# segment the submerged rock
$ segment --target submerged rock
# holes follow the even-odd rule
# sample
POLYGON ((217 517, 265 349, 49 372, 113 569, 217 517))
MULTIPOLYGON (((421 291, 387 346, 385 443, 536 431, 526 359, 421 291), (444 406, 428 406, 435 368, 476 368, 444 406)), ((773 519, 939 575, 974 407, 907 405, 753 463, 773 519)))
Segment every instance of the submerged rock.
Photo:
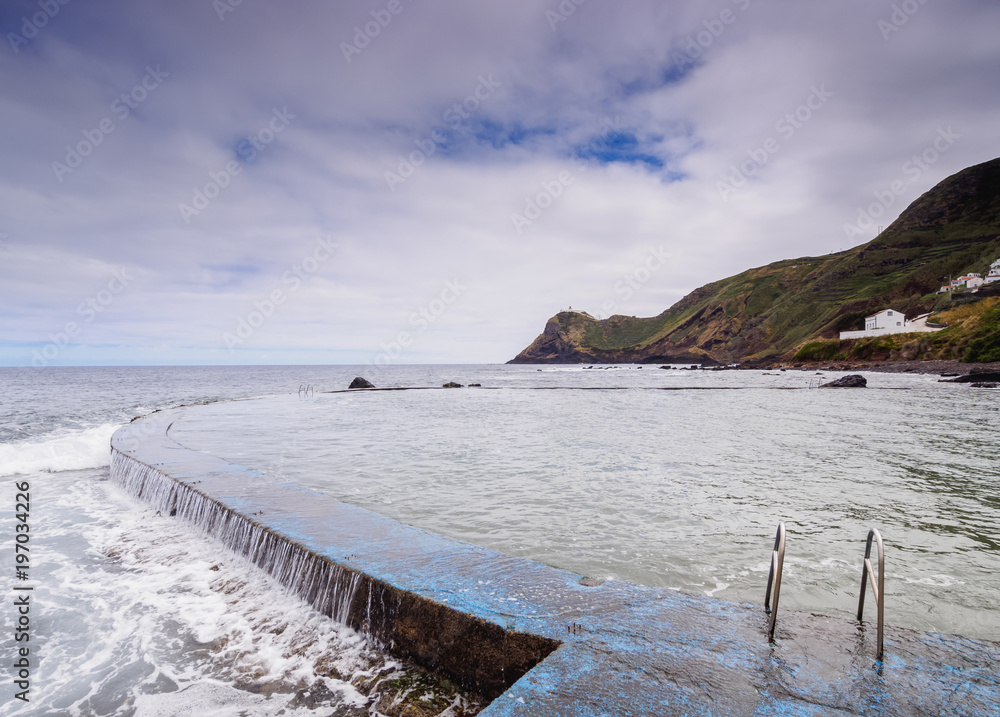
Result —
POLYGON ((349 386, 349 389, 359 389, 376 388, 373 384, 364 378, 362 377, 355 377, 349 386))
POLYGON ((442 388, 460 388, 464 387, 460 384, 455 382, 450 382, 443 384, 442 388))
POLYGON ((863 375, 848 375, 834 381, 821 385, 820 388, 836 388, 840 387, 847 388, 860 388, 867 387, 867 381, 863 375))

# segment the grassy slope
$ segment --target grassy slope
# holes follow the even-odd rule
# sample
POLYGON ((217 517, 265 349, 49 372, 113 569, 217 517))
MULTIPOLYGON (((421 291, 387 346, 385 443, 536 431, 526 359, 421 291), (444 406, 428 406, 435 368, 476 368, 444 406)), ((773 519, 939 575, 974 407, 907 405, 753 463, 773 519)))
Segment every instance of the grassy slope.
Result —
POLYGON ((1000 297, 993 296, 973 303, 962 304, 935 314, 932 318, 934 323, 947 323, 948 329, 929 334, 903 334, 843 341, 837 339, 812 341, 800 346, 793 359, 800 361, 885 360, 957 360, 980 363, 1000 361, 1000 297))
POLYGON ((945 278, 973 271, 981 272, 1000 255, 1000 159, 967 169, 947 179, 914 202, 886 231, 869 243, 841 253, 783 261, 749 270, 700 288, 657 317, 641 318, 617 316, 603 321, 571 319, 574 342, 587 352, 632 352, 639 355, 669 354, 678 350, 704 350, 721 360, 790 356, 805 342, 836 337, 840 330, 862 328, 864 317, 889 306, 910 315, 932 310, 939 297, 933 295, 945 278))

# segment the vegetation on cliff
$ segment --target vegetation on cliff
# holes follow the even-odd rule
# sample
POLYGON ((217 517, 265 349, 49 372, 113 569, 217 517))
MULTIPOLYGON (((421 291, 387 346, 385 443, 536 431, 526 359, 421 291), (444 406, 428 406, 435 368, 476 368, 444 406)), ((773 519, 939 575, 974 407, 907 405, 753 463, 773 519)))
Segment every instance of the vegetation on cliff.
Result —
MULTIPOLYGON (((834 341, 841 331, 862 328, 865 316, 890 307, 911 316, 946 309, 948 298, 935 293, 949 278, 984 270, 1000 256, 1000 163, 1000 158, 965 170, 946 179, 912 203, 893 224, 872 241, 844 252, 776 262, 703 286, 655 318, 615 316, 600 321, 580 312, 563 312, 550 319, 543 333, 512 362, 561 362, 740 361, 749 359, 828 358, 847 352, 857 358, 887 356, 915 340, 913 335, 866 340, 844 348, 834 341)), ((920 336, 921 354, 947 354, 968 361, 985 361, 998 354, 998 312, 979 307, 976 320, 956 322, 948 331, 920 336)))

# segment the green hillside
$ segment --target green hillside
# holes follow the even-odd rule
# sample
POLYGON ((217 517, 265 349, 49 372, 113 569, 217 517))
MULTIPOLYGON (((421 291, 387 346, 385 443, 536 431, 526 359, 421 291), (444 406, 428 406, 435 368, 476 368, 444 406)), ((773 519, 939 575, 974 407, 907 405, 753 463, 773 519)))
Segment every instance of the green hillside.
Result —
POLYGON ((835 339, 842 330, 863 328, 863 317, 889 307, 913 316, 945 307, 936 292, 946 279, 971 272, 985 273, 991 263, 1000 257, 1000 163, 999 159, 966 169, 940 183, 911 204, 892 225, 871 242, 837 254, 786 260, 750 270, 699 288, 657 317, 646 318, 616 316, 600 321, 576 312, 562 312, 549 321, 544 332, 513 362, 649 361, 709 357, 719 362, 793 357, 808 342, 835 339))

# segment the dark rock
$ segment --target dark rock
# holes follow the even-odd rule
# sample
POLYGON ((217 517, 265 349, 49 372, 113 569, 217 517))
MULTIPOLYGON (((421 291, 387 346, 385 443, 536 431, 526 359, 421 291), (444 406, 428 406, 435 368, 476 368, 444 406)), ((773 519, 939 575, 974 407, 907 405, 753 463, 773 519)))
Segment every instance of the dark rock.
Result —
POLYGON ((945 372, 940 374, 941 377, 956 377, 960 375, 959 373, 955 372, 945 372))
POLYGON ((349 389, 361 389, 376 388, 373 384, 364 378, 362 377, 356 377, 349 386, 349 389))
POLYGON ((471 383, 470 382, 469 387, 480 387, 483 385, 479 383, 471 383))
POLYGON ((442 388, 460 388, 464 387, 460 384, 455 382, 450 382, 443 384, 442 388))
POLYGON ((976 388, 987 388, 991 389, 1000 388, 1000 382, 979 382, 975 383, 971 383, 971 387, 976 388))
POLYGON ((647 364, 674 364, 678 365, 689 364, 696 362, 702 365, 711 366, 719 365, 719 362, 714 359, 709 355, 695 352, 684 352, 675 354, 658 354, 633 360, 632 363, 647 364))
POLYGON ((867 387, 867 380, 861 375, 854 374, 856 375, 849 375, 828 383, 821 385, 820 388, 835 388, 839 387, 846 388, 860 388, 867 387))
POLYGON ((978 369, 969 374, 942 381, 940 382, 963 383, 990 382, 1000 382, 1000 372, 978 369))

